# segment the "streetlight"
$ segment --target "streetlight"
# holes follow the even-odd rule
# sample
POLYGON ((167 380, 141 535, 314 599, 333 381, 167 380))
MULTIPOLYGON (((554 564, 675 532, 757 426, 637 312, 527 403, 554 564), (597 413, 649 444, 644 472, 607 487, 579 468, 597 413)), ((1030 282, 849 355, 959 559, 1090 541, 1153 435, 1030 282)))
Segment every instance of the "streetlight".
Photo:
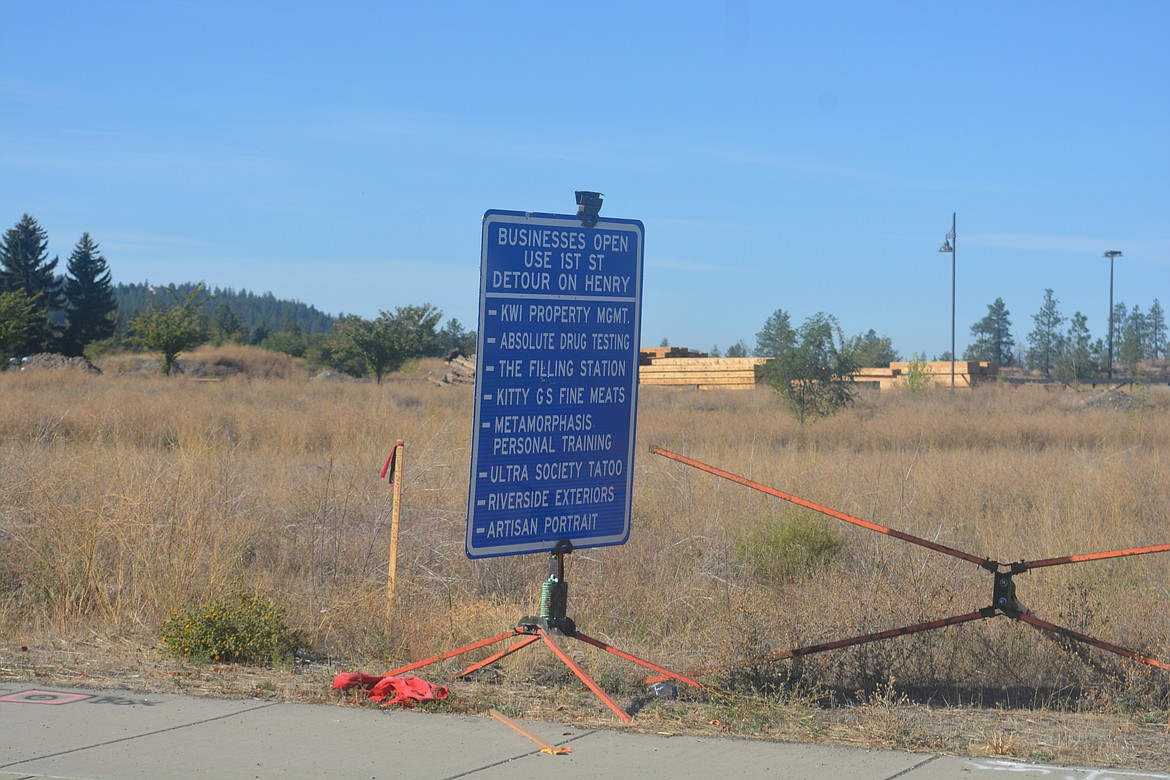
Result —
POLYGON ((955 256, 957 242, 956 225, 956 212, 952 213, 952 230, 946 234, 944 244, 937 250, 942 253, 950 252, 952 259, 952 312, 951 335, 951 391, 953 395, 955 385, 955 291, 956 287, 955 278, 956 265, 955 256))
POLYGON ((1103 256, 1110 260, 1110 289, 1108 331, 1108 378, 1111 382, 1113 378, 1113 354, 1114 332, 1113 328, 1114 318, 1113 300, 1114 292, 1114 260, 1118 257, 1124 256, 1122 252, 1117 250, 1110 250, 1105 252, 1103 256))

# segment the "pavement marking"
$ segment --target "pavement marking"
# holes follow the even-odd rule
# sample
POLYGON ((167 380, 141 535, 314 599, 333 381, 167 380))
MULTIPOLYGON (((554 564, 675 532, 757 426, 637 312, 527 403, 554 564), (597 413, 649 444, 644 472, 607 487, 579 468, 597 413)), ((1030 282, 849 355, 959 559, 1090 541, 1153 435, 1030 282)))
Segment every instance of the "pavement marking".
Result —
POLYGON ((936 755, 932 755, 919 762, 890 776, 887 780, 893 780, 896 778, 903 776, 916 770, 934 761, 940 757, 936 755))
POLYGON ((1019 773, 1028 772, 1033 773, 1038 772, 1043 775, 1057 777, 1061 780, 1109 780, 1125 778, 1133 780, 1170 780, 1170 774, 1159 772, 1150 772, 1129 770, 1101 769, 1033 764, 1007 760, 980 760, 975 759, 967 761, 971 766, 984 770, 1019 773))
POLYGON ((0 697, 0 702, 29 704, 52 705, 70 704, 94 698, 92 695, 49 691, 31 689, 0 697))

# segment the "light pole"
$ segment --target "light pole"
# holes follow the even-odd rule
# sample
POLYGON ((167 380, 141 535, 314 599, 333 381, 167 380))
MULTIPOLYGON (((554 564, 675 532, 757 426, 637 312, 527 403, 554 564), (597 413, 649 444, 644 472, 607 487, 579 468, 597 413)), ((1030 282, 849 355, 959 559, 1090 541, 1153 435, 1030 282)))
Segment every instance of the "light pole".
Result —
POLYGON ((1108 366, 1107 373, 1109 381, 1113 379, 1113 371, 1114 315, 1113 304, 1114 288, 1114 260, 1118 257, 1124 256, 1122 252, 1117 250, 1110 250, 1105 252, 1103 256, 1110 260, 1110 286, 1108 330, 1108 366))
POLYGON ((942 253, 950 252, 952 260, 952 311, 951 334, 951 389, 952 395, 955 387, 955 336, 956 266, 955 255, 957 242, 956 225, 956 212, 952 213, 952 230, 946 234, 945 241, 938 251, 942 253))

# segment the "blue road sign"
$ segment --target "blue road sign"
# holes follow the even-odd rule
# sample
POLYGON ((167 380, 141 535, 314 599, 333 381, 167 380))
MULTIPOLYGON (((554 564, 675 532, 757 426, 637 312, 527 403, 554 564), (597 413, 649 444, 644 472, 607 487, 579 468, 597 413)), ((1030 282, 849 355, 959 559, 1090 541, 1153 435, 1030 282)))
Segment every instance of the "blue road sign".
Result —
POLYGON ((578 548, 622 544, 629 537, 637 399, 644 228, 639 220, 602 219, 587 228, 577 216, 490 210, 484 215, 474 423, 466 548, 470 558, 550 551, 563 539, 578 548))

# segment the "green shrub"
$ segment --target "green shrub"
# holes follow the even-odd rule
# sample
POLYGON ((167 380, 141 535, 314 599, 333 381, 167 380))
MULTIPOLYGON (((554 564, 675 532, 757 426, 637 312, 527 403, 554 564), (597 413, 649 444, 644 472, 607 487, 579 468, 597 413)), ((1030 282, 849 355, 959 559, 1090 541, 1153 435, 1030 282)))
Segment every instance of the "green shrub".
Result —
POLYGON ((911 393, 918 393, 924 391, 930 384, 932 377, 932 370, 930 365, 926 361, 924 355, 915 354, 909 362, 906 373, 907 384, 911 393))
POLYGON ((777 515, 765 518, 745 529, 733 542, 734 557, 758 578, 772 580, 788 580, 808 570, 828 564, 844 546, 844 541, 834 532, 826 521, 801 510, 786 510, 777 515))
POLYGON ((303 635, 287 627, 285 608, 238 584, 230 595, 197 607, 175 611, 160 626, 160 636, 166 648, 174 655, 203 662, 238 662, 262 665, 276 665, 291 660, 295 652, 303 643, 303 635))

